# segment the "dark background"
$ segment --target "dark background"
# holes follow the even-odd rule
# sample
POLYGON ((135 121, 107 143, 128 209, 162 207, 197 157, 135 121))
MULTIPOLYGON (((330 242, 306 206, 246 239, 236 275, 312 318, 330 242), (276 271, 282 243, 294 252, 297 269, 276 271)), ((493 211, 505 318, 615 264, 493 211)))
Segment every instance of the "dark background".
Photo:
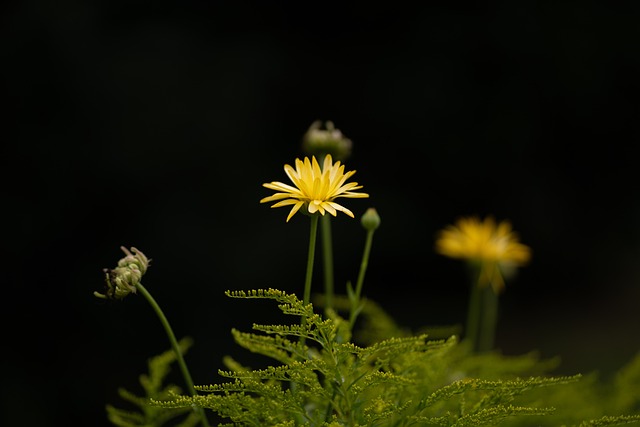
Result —
MULTIPOLYGON (((488 215, 511 220, 524 243, 532 247, 533 258, 502 294, 497 346, 507 355, 539 350, 543 357, 561 356, 559 372, 612 374, 640 349, 640 198, 638 182, 639 2, 492 2, 478 6, 355 2, 338 6, 330 2, 253 4, 248 2, 20 2, 4 5, 2 21, 3 133, 3 299, 2 425, 49 426, 77 425, 106 426, 104 403, 118 403, 117 386, 138 390, 137 375, 145 371, 147 358, 169 348, 159 321, 140 295, 117 303, 106 303, 91 296, 104 285, 102 268, 116 266, 121 245, 138 247, 154 260, 144 283, 164 309, 178 336, 190 335, 196 343, 186 356, 197 385, 220 381, 216 371, 227 353, 244 362, 252 358, 231 341, 230 328, 248 330, 253 322, 269 323, 277 310, 273 305, 226 299, 224 290, 272 287, 302 294, 309 222, 302 214, 285 223, 288 208, 272 209, 258 201, 272 192, 261 187, 262 182, 287 180, 281 167, 302 155, 300 139, 313 120, 332 120, 355 145, 347 164, 371 199, 344 201, 359 217, 369 205, 377 208, 383 223, 376 235, 364 292, 407 327, 456 324, 464 320, 468 288, 461 263, 433 253, 434 233, 461 215, 488 215)), ((334 222, 337 290, 356 277, 364 236, 358 221, 341 214, 334 222)))

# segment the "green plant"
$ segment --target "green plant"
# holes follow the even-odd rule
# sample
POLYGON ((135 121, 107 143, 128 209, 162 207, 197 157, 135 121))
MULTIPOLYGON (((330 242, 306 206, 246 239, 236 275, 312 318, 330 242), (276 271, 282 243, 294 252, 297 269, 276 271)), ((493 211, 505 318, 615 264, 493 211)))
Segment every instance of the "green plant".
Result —
MULTIPOLYGON (((148 360, 148 374, 140 375, 139 382, 144 392, 144 396, 139 396, 132 392, 123 388, 118 389, 118 394, 125 402, 129 403, 130 408, 126 409, 108 404, 106 408, 108 418, 111 423, 120 427, 163 426, 178 422, 181 427, 196 426, 201 420, 200 416, 190 408, 179 408, 172 410, 166 410, 148 403, 150 399, 162 400, 169 399, 182 393, 182 389, 173 384, 165 384, 165 380, 170 371, 170 365, 176 361, 176 352, 171 349, 148 360)), ((181 354, 185 353, 192 344, 191 338, 183 338, 178 344, 181 354)))
POLYGON ((519 356, 504 356, 493 348, 494 315, 499 293, 516 266, 524 265, 530 256, 529 248, 519 243, 507 222, 471 220, 446 229, 437 240, 437 250, 444 255, 465 259, 472 270, 472 295, 466 329, 425 327, 417 332, 397 324, 377 302, 364 298, 362 291, 374 235, 381 223, 377 210, 369 208, 360 219, 366 235, 360 270, 354 287, 349 281, 345 295, 334 293, 330 216, 342 212, 353 218, 355 214, 335 200, 339 198, 367 198, 358 183, 346 183, 355 171, 346 172, 340 161, 333 163, 331 144, 350 148, 332 125, 324 132, 315 123, 305 139, 305 148, 322 151, 319 162, 314 155, 284 168, 293 185, 275 181, 263 185, 277 192, 260 202, 275 202, 274 207, 291 206, 287 221, 300 211, 310 217, 309 243, 302 297, 275 289, 227 290, 226 297, 238 300, 268 300, 293 321, 286 324, 254 324, 251 332, 233 329, 231 335, 238 345, 271 361, 264 366, 250 367, 228 356, 223 361, 226 369, 217 371, 223 381, 207 385, 194 385, 182 356, 190 341, 177 342, 161 309, 141 282, 150 262, 138 249, 127 250, 115 269, 106 270, 107 291, 97 297, 120 299, 138 291, 148 300, 161 320, 173 349, 150 361, 150 374, 140 379, 146 396, 140 397, 124 390, 120 396, 137 406, 138 411, 127 411, 107 405, 107 413, 112 423, 119 426, 162 426, 171 421, 180 426, 208 425, 207 413, 218 415, 224 425, 255 426, 571 426, 603 426, 640 423, 640 354, 610 382, 601 381, 596 375, 553 376, 559 359, 542 360, 535 351, 519 356), (321 231, 324 278, 324 292, 311 293, 318 227, 321 231), (178 363, 189 393, 183 393, 174 385, 162 385, 171 362, 178 363))

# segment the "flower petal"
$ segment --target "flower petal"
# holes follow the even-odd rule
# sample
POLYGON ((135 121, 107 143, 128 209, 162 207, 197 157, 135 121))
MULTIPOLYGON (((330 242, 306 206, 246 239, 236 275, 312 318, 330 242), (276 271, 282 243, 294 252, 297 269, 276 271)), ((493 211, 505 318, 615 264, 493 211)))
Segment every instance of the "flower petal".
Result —
POLYGON ((291 210, 286 220, 287 223, 293 215, 301 208, 304 203, 305 202, 299 202, 295 204, 291 210))

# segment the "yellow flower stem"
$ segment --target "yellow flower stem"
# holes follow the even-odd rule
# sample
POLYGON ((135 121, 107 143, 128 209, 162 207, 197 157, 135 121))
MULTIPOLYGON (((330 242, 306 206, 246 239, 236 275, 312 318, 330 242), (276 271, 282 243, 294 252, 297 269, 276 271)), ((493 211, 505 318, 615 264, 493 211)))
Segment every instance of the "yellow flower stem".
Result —
MULTIPOLYGON (((167 334, 172 347, 176 355, 177 361, 190 393, 193 397, 197 395, 193 382, 174 333, 166 317, 158 304, 152 296, 141 283, 137 283, 136 286, 137 290, 142 294, 149 303, 159 318, 167 334)), ((195 407, 201 417, 203 426, 209 427, 208 421, 202 407, 195 407)))
POLYGON ((333 263, 332 242, 331 219, 329 215, 323 215, 321 221, 321 234, 323 250, 323 256, 325 296, 325 309, 331 309, 333 304, 334 288, 334 278, 333 263))
POLYGON ((351 305, 349 323, 350 329, 353 329, 357 316, 361 308, 361 294, 365 275, 368 265, 375 229, 368 229, 365 244, 355 291, 355 298, 351 305))

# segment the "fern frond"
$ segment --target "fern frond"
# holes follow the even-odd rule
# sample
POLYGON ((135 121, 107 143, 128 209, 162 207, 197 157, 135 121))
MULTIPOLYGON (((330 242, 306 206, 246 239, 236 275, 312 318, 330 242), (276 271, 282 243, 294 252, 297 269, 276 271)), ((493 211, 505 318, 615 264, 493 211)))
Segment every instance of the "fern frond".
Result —
POLYGON ((410 400, 405 402, 401 405, 394 401, 378 397, 371 400, 371 403, 363 409, 363 414, 366 425, 374 425, 383 420, 388 419, 403 413, 412 403, 410 400))
POLYGON ((412 337, 391 338, 380 341, 359 351, 359 355, 363 361, 373 362, 378 367, 387 367, 399 357, 404 357, 411 355, 419 354, 420 359, 425 360, 431 355, 438 351, 445 351, 455 345, 457 341, 454 336, 447 340, 427 341, 427 335, 421 335, 412 337))
POLYGON ((385 384, 390 384, 400 386, 407 386, 415 384, 415 380, 408 378, 405 376, 399 375, 389 372, 376 371, 372 371, 363 376, 361 384, 359 384, 358 392, 368 388, 385 384))
POLYGON ((468 391, 487 390, 498 392, 502 394, 516 395, 533 388, 569 383, 577 381, 582 377, 578 374, 573 376, 551 377, 534 377, 524 380, 514 380, 494 381, 479 379, 467 379, 456 381, 437 390, 421 402, 422 406, 427 407, 433 405, 435 402, 448 399, 455 395, 461 394, 468 391))
POLYGON ((553 412, 556 408, 533 408, 529 407, 496 405, 492 407, 480 410, 474 413, 463 416, 454 423, 451 427, 473 427, 487 425, 495 426, 498 423, 509 417, 520 415, 547 415, 553 412))
POLYGON ((145 421, 144 417, 141 413, 134 411, 120 409, 115 407, 111 405, 107 405, 106 408, 107 413, 107 417, 110 422, 116 426, 121 427, 138 427, 144 425, 145 421))
MULTIPOLYGON (((172 349, 152 358, 148 362, 148 367, 149 371, 148 376, 144 374, 140 376, 140 382, 148 396, 156 394, 161 390, 163 382, 170 370, 171 364, 176 361, 176 354, 172 349)), ((179 341, 178 345, 182 354, 185 354, 193 344, 193 340, 189 337, 185 337, 179 341)))
POLYGON ((480 375, 484 378, 489 379, 507 379, 510 377, 527 375, 534 376, 539 376, 546 375, 558 367, 560 363, 560 358, 558 357, 542 360, 538 352, 534 351, 525 354, 512 356, 506 356, 495 351, 477 354, 472 353, 469 343, 461 343, 457 348, 453 355, 457 364, 461 365, 468 376, 476 377, 480 375))
MULTIPOLYGON (((170 372, 170 365, 177 360, 173 350, 169 350, 148 359, 148 373, 139 376, 139 381, 144 391, 144 396, 139 396, 123 388, 119 389, 118 393, 121 398, 134 406, 137 410, 128 410, 117 408, 111 404, 106 406, 107 416, 110 422, 119 427, 162 427, 171 422, 173 426, 190 427, 197 425, 200 421, 200 417, 192 411, 192 407, 178 408, 168 410, 151 405, 150 400, 155 399, 167 399, 182 392, 178 386, 171 384, 164 385, 164 380, 170 372), (184 416, 180 421, 176 421, 180 416, 184 416)), ((194 341, 187 337, 179 341, 178 345, 184 354, 194 341)))
MULTIPOLYGON (((287 396, 288 390, 284 390, 278 383, 273 383, 263 382, 250 378, 245 380, 236 379, 235 381, 196 387, 197 390, 214 394, 218 393, 223 396, 227 396, 231 393, 236 393, 243 394, 247 396, 260 396, 264 398, 279 400, 288 400, 287 396)), ((208 402, 205 398, 204 403, 208 402)))
POLYGON ((640 353, 637 353, 617 374, 614 379, 612 384, 610 396, 611 400, 611 410, 619 413, 640 412, 640 353))
POLYGON ((124 388, 119 388, 118 393, 119 397, 128 402, 134 404, 132 405, 136 406, 143 408, 147 402, 148 398, 138 396, 124 388))
POLYGON ((258 369, 247 372, 225 371, 220 370, 219 375, 225 377, 238 379, 244 381, 253 381, 257 382, 267 380, 274 380, 286 382, 293 382, 314 388, 318 386, 318 380, 317 375, 313 372, 313 367, 317 366, 314 362, 310 361, 299 362, 294 361, 289 364, 275 367, 271 366, 264 369, 258 369), (311 365, 311 369, 307 368, 311 365))
POLYGON ((417 423, 421 426, 431 426, 450 427, 452 423, 451 419, 452 415, 448 413, 446 415, 433 417, 419 416, 411 415, 407 417, 407 421, 412 421, 411 425, 417 423))
POLYGON ((252 369, 251 368, 243 365, 238 362, 230 356, 227 355, 223 357, 223 362, 224 366, 228 368, 229 370, 241 372, 242 371, 249 371, 252 369))
MULTIPOLYGON (((300 299, 294 294, 289 294, 280 290, 269 288, 267 289, 257 289, 245 291, 243 290, 234 290, 236 291, 229 290, 225 291, 225 295, 232 298, 247 299, 269 299, 277 301, 278 303, 298 308, 302 308, 306 307, 300 299)), ((307 304, 308 307, 311 304, 307 304)))
POLYGON ((213 392, 208 395, 186 396, 179 396, 172 400, 162 401, 153 400, 152 404, 164 408, 186 408, 194 406, 199 406, 213 410, 223 417, 231 419, 235 425, 250 426, 273 426, 304 415, 303 400, 301 396, 295 396, 288 390, 282 390, 278 385, 255 382, 243 382, 238 380, 232 383, 216 384, 208 386, 198 386, 196 389, 213 392))
POLYGON ((385 354, 391 357, 394 354, 398 354, 410 351, 419 351, 423 349, 425 345, 427 336, 425 334, 420 336, 413 336, 401 338, 395 337, 383 340, 363 349, 360 353, 363 358, 367 358, 376 355, 385 354))
POLYGON ((324 347, 328 345, 335 337, 337 330, 334 324, 328 320, 322 321, 318 315, 313 315, 308 317, 304 323, 291 325, 272 325, 254 324, 251 329, 263 332, 267 334, 274 334, 282 336, 290 336, 300 337, 314 341, 324 347))
POLYGON ((598 419, 586 421, 584 421, 577 426, 579 427, 595 427, 614 426, 627 424, 640 423, 640 415, 623 415, 619 416, 604 416, 598 419))
POLYGON ((307 324, 295 325, 272 325, 254 324, 251 329, 263 332, 267 334, 276 334, 282 336, 290 336, 303 337, 311 339, 313 326, 312 324, 306 323, 307 324))
POLYGON ((244 348, 254 353, 261 354, 274 359, 285 364, 297 360, 305 358, 309 347, 298 341, 291 341, 285 338, 280 335, 270 336, 259 335, 250 333, 242 332, 234 328, 231 332, 235 342, 244 348))

